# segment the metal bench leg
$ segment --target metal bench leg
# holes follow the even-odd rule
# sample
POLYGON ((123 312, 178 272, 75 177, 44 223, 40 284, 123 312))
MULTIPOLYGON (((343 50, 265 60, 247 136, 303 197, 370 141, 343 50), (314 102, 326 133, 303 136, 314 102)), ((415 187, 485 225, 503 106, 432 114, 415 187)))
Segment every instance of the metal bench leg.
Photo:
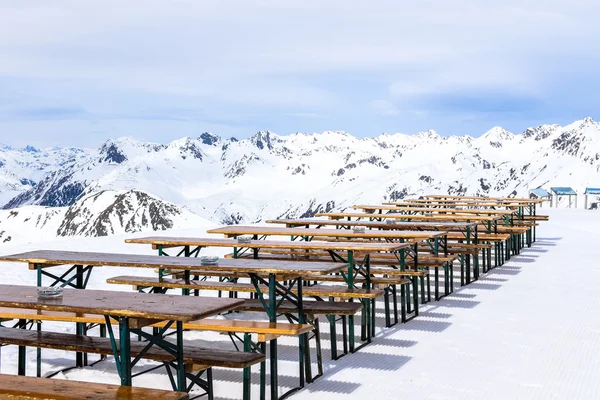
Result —
POLYGON ((369 330, 369 321, 370 315, 369 308, 366 301, 363 298, 359 301, 362 303, 361 316, 361 341, 365 341, 368 340, 368 335, 367 331, 369 330))
POLYGON ((335 315, 327 315, 330 325, 330 333, 331 353, 331 357, 333 360, 337 360, 339 358, 337 352, 337 347, 336 326, 336 320, 335 315))
POLYGON ((464 261, 464 255, 462 254, 459 255, 461 274, 461 279, 460 277, 461 282, 461 286, 464 286, 465 284, 465 280, 464 261))
MULTIPOLYGON (((24 346, 19 346, 18 349, 18 375, 25 376, 26 374, 26 347, 24 346)), ((27 320, 21 319, 20 319, 18 324, 18 328, 21 329, 25 329, 26 321, 27 320)))
POLYGON ((214 400, 213 387, 213 385, 212 368, 208 368, 206 371, 206 379, 208 384, 208 388, 207 395, 208 400, 214 400))
POLYGON ((376 317, 376 299, 374 299, 370 301, 371 307, 371 337, 375 337, 376 317))
MULTIPOLYGON (((36 375, 37 377, 41 377, 41 348, 38 347, 36 350, 36 375)), ((41 333, 41 329, 42 323, 41 321, 37 321, 36 325, 36 329, 39 335, 41 333)))
POLYGON ((413 277, 413 283, 414 289, 413 287, 414 296, 413 294, 414 302, 414 309, 415 317, 418 316, 419 301, 418 300, 418 277, 414 276, 416 277, 413 277))
MULTIPOLYGON (((430 302, 431 300, 431 279, 429 276, 429 268, 427 268, 427 280, 426 278, 427 284, 427 302, 430 302)), ((437 267, 435 270, 437 271, 437 267)))
POLYGON ((454 289, 454 265, 452 261, 450 264, 450 293, 453 293, 454 289))
POLYGON ((348 335, 349 349, 351 353, 354 353, 355 349, 355 332, 354 315, 349 315, 347 319, 348 319, 348 335))
POLYGON ((363 302, 364 305, 363 310, 367 312, 365 317, 366 323, 366 340, 369 344, 372 340, 372 324, 370 299, 364 299, 363 302))
MULTIPOLYGON (((266 360, 260 363, 260 399, 263 400, 266 398, 266 360)), ((263 342, 259 344, 260 350, 262 354, 266 354, 266 344, 267 343, 263 342)))
MULTIPOLYGON (((435 268, 434 276, 435 294, 435 299, 437 302, 440 298, 439 293, 439 268, 435 268)), ((447 290, 447 285, 446 288, 447 290)))
POLYGON ((406 321, 406 309, 405 286, 409 286, 407 285, 406 284, 401 286, 401 301, 400 299, 401 307, 401 319, 402 323, 405 323, 406 321))
POLYGON ((390 317, 389 294, 389 287, 385 287, 387 288, 384 288, 384 306, 385 314, 386 328, 388 328, 392 326, 391 324, 390 317))
MULTIPOLYGON (((323 375, 322 351, 320 333, 318 317, 314 321, 314 335, 316 352, 317 360, 317 368, 318 372, 317 376, 311 378, 311 382, 317 378, 323 375)), ((311 351, 308 348, 307 351, 311 351)))
POLYGON ((393 299, 394 319, 394 324, 397 324, 398 322, 398 305, 397 286, 395 285, 392 286, 393 299))
POLYGON ((343 354, 348 354, 348 338, 347 323, 347 319, 348 319, 344 314, 342 317, 341 315, 342 327, 343 347, 343 354))
POLYGON ((411 297, 411 286, 409 285, 407 285, 405 290, 406 292, 406 305, 407 313, 411 313, 412 312, 411 297))
POLYGON ((299 386, 304 388, 304 380, 309 383, 312 382, 312 371, 311 358, 308 333, 300 335, 299 340, 301 346, 299 346, 299 359, 304 361, 304 365, 300 364, 300 380, 299 378, 300 383, 299 386), (304 368, 304 370, 301 369, 304 368))

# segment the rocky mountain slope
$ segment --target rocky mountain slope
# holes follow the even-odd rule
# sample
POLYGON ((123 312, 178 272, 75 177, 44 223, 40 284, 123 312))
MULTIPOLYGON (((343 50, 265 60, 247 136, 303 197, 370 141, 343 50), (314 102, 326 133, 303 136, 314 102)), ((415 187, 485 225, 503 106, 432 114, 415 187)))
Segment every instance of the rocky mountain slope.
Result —
POLYGON ((81 236, 100 236, 147 231, 158 231, 173 228, 192 228, 196 226, 205 226, 211 223, 182 207, 164 201, 144 192, 136 190, 124 190, 122 191, 100 191, 81 198, 69 206, 61 207, 25 206, 8 210, 0 210, 0 244, 6 243, 51 240, 56 237, 81 236))
POLYGON ((161 229, 170 225, 160 219, 164 213, 176 225, 178 212, 186 214, 185 220, 200 217, 220 223, 253 222, 276 217, 304 217, 317 212, 343 208, 356 203, 379 202, 430 193, 527 196, 529 189, 537 187, 572 186, 581 193, 586 186, 600 186, 600 124, 588 118, 566 126, 543 125, 515 135, 497 126, 476 139, 468 135, 443 137, 432 131, 413 134, 387 134, 361 139, 344 132, 300 133, 282 137, 268 131, 260 132, 246 140, 226 139, 206 132, 197 138, 183 138, 167 144, 141 142, 127 137, 107 141, 98 151, 74 149, 64 150, 40 150, 37 157, 18 156, 28 151, 3 148, 0 154, 0 177, 12 177, 10 189, 0 188, 5 210, 34 210, 45 215, 58 206, 63 219, 56 227, 55 234, 78 234, 99 235, 138 229, 161 229), (165 203, 152 212, 150 204, 165 203), (15 184, 22 179, 31 179, 29 184, 15 184), (15 194, 8 200, 7 192, 15 194), (105 207, 89 206, 103 203, 105 207))
POLYGON ((76 162, 85 160, 89 155, 90 150, 73 148, 54 148, 41 150, 31 146, 27 146, 21 149, 16 149, 9 146, 0 145, 0 203, 5 204, 15 196, 31 189, 50 172, 70 166, 76 162))

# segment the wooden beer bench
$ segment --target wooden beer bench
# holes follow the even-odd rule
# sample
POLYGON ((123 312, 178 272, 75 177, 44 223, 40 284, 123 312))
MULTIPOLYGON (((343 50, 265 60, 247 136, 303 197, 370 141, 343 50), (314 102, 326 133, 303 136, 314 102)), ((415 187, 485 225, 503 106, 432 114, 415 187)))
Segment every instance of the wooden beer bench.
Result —
MULTIPOLYGON (((262 321, 240 320, 203 319, 183 323, 183 330, 210 331, 231 335, 243 334, 246 341, 246 335, 256 334, 260 349, 264 355, 265 343, 280 336, 298 336, 309 332, 314 328, 309 324, 300 324, 279 322, 275 323, 262 321)), ((0 307, 0 321, 6 322, 15 320, 24 321, 43 321, 66 322, 83 323, 91 325, 97 325, 101 327, 101 337, 102 331, 106 322, 102 315, 46 311, 0 307)), ((154 328, 164 328, 166 324, 162 321, 148 326, 154 328)), ((322 366, 319 364, 319 374, 322 374, 322 366)), ((264 370, 264 365, 261 365, 261 374, 264 370)))
MULTIPOLYGON (((19 345, 19 373, 25 375, 25 346, 51 348, 75 351, 79 353, 114 355, 122 386, 132 386, 132 369, 143 356, 160 362, 176 371, 176 379, 170 379, 174 390, 187 391, 195 384, 210 393, 213 387, 200 377, 207 370, 214 365, 227 365, 226 356, 219 360, 219 354, 207 349, 200 349, 183 345, 183 323, 207 317, 239 307, 242 302, 235 299, 201 299, 167 295, 158 303, 155 296, 147 294, 92 290, 65 290, 59 298, 38 298, 36 287, 11 285, 0 285, 0 306, 5 307, 82 314, 101 314, 105 319, 109 337, 92 338, 79 334, 58 334, 41 332, 39 324, 36 331, 14 328, 0 328, 0 343, 19 345), (166 327, 151 335, 143 331, 142 327, 163 321, 166 327), (165 342, 163 333, 170 327, 176 328, 177 337, 175 343, 165 342), (130 333, 140 335, 146 339, 141 348, 130 340, 130 333), (113 322, 118 320, 119 340, 115 339, 113 322), (200 370, 198 374, 191 373, 193 369, 200 370), (189 379, 192 385, 185 383, 189 379)), ((258 353, 259 358, 253 359, 254 355, 239 355, 231 353, 232 361, 245 360, 237 357, 249 357, 246 361, 256 360, 260 362, 264 357, 258 353)))
MULTIPOLYGON (((207 349, 184 344, 183 353, 184 370, 187 378, 205 391, 211 399, 213 395, 211 367, 236 368, 243 369, 262 362, 266 359, 263 353, 241 352, 233 350, 207 349), (204 380, 200 377, 205 374, 204 380)), ((113 355, 113 344, 109 338, 84 336, 73 334, 35 331, 15 328, 0 327, 0 344, 16 345, 22 348, 30 347, 87 353, 103 355, 113 355)), ((131 342, 130 347, 132 357, 161 362, 171 375, 170 368, 174 368, 175 356, 164 349, 152 348, 146 350, 147 342, 131 342)), ((18 364, 19 375, 25 375, 25 357, 19 357, 18 364)), ((157 367, 152 367, 140 373, 135 373, 132 377, 157 369, 157 367)))
MULTIPOLYGON (((359 276, 365 277, 368 283, 370 276, 369 270, 370 266, 368 255, 361 260, 354 255, 358 251, 365 253, 390 252, 401 253, 411 246, 404 243, 389 243, 385 242, 369 243, 344 242, 336 243, 307 241, 257 240, 256 237, 248 242, 241 242, 236 239, 225 238, 221 239, 212 238, 151 236, 131 239, 126 239, 127 243, 149 244, 163 256, 168 255, 165 250, 180 248, 170 253, 176 257, 164 257, 168 259, 192 258, 197 256, 200 250, 206 247, 228 247, 234 249, 234 257, 232 261, 244 262, 247 260, 237 260, 244 255, 251 255, 251 261, 261 261, 261 255, 269 249, 284 249, 298 251, 322 250, 327 252, 333 261, 338 261, 343 264, 343 268, 333 271, 320 271, 320 273, 344 272, 346 278, 345 282, 349 289, 355 287, 354 279, 359 276)), ((375 330, 371 323, 369 299, 364 299, 365 306, 364 311, 368 314, 364 319, 368 325, 365 340, 360 347, 370 343, 375 330)), ((286 273, 286 271, 278 270, 274 264, 272 269, 257 270, 253 273, 269 273, 269 287, 275 287, 280 284, 276 282, 276 275, 286 273)), ((349 344, 351 353, 356 350, 354 340, 354 316, 348 316, 349 344)), ((269 318, 274 322, 277 315, 276 295, 269 295, 269 301, 273 301, 272 307, 269 307, 269 318)), ((309 272, 300 266, 306 263, 291 263, 300 271, 297 282, 300 283, 303 272, 309 272)), ((254 275, 255 282, 262 279, 259 275, 254 275)), ((312 264, 317 265, 322 263, 317 262, 312 264)), ((263 278, 263 283, 267 283, 263 278)))
MULTIPOLYGON (((397 269, 398 273, 391 278, 383 277, 378 277, 371 268, 371 273, 370 284, 383 285, 384 295, 384 304, 386 323, 386 327, 390 327, 398 322, 398 311, 397 290, 396 286, 400 286, 401 298, 401 306, 402 316, 401 321, 405 322, 417 316, 418 316, 418 277, 422 280, 426 277, 429 285, 428 271, 404 271, 397 269), (414 295, 414 312, 411 311, 410 292, 410 285, 413 285, 414 295), (390 304, 390 296, 392 299, 392 303, 394 311, 394 324, 391 323, 390 304), (406 318, 406 313, 414 313, 410 318, 406 318), (408 276, 411 279, 403 279, 408 276)), ((261 253, 262 259, 290 261, 319 262, 326 262, 331 261, 331 257, 325 252, 313 251, 309 250, 300 252, 295 252, 287 250, 270 249, 261 253)), ((397 265, 398 261, 393 254, 385 253, 374 253, 370 259, 371 265, 377 265, 381 263, 388 265, 394 260, 397 265), (377 258, 384 255, 391 257, 382 262, 377 258)), ((345 283, 345 279, 341 276, 321 275, 319 280, 315 276, 303 276, 304 281, 324 281, 345 283)), ((355 283, 366 285, 366 278, 355 278, 355 283)), ((421 296, 422 302, 425 303, 425 294, 422 290, 421 296)), ((372 304, 373 310, 371 314, 374 318, 374 304, 372 304)), ((233 254, 228 254, 224 257, 233 257, 233 254)), ((312 286, 308 286, 305 290, 310 290, 312 286)), ((365 254, 357 253, 361 256, 365 256, 365 254)), ((431 295, 428 291, 428 299, 431 295)), ((422 287, 425 287, 424 282, 422 287)))
MULTIPOLYGON (((320 348, 321 348, 318 321, 310 316, 317 314, 327 315, 330 320, 340 315, 344 316, 356 314, 362 308, 360 303, 348 303, 352 306, 336 307, 335 302, 321 300, 325 298, 337 298, 346 300, 353 299, 369 299, 373 300, 387 292, 381 289, 359 288, 348 288, 344 286, 332 286, 318 285, 316 286, 302 286, 302 295, 316 298, 321 301, 314 301, 309 303, 310 311, 304 307, 307 302, 303 301, 303 312, 307 314, 308 328, 313 331, 316 343, 319 371, 322 371, 320 348), (342 310, 342 314, 338 314, 337 310, 342 310)), ((257 288, 251 283, 226 282, 191 280, 187 280, 183 278, 157 278, 130 276, 120 276, 107 279, 107 283, 132 285, 135 290, 150 288, 163 292, 167 289, 205 290, 250 293, 254 294, 257 288)), ((371 312, 371 323, 374 327, 374 312, 371 312)), ((337 340, 334 332, 332 332, 332 342, 337 340)), ((337 358, 336 352, 332 350, 332 358, 337 358)), ((289 314, 290 310, 280 310, 280 312, 289 314)), ((343 336, 343 342, 345 348, 347 337, 343 336)), ((311 279, 318 277, 322 275, 310 275, 311 279)), ((292 289, 293 293, 298 294, 298 289, 292 289)), ((342 277, 338 282, 345 282, 342 277)), ((355 282, 360 283, 360 277, 355 282)), ((241 310, 247 310, 243 305, 241 310)), ((296 306, 291 311, 297 311, 296 306)), ((345 323, 345 317, 342 321, 345 323)), ((362 328, 365 329, 365 323, 362 328)))
POLYGON ((0 391, 3 399, 26 400, 79 400, 83 399, 90 400, 189 400, 187 393, 137 387, 127 387, 107 384, 58 379, 49 379, 36 377, 0 374, 0 391))

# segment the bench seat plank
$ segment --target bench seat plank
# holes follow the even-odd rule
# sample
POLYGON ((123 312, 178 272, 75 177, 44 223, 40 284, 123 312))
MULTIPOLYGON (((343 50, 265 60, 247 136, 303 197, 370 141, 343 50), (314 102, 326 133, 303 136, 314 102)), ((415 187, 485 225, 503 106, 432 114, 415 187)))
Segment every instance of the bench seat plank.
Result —
MULTIPOLYGON (((180 279, 156 278, 132 276, 120 276, 107 279, 107 283, 112 284, 127 284, 142 287, 160 287, 181 289, 202 290, 215 290, 254 293, 256 290, 253 284, 247 283, 239 283, 208 281, 200 281, 180 279)), ((352 298, 374 298, 383 295, 383 291, 375 289, 351 289, 341 286, 312 286, 308 287, 303 287, 303 295, 308 296, 330 296, 352 298)), ((297 293, 297 289, 293 288, 291 293, 297 293)), ((269 289, 265 286, 261 287, 265 290, 269 289)))
POLYGON ((13 400, 188 400, 190 396, 186 393, 136 387, 131 387, 58 379, 53 379, 24 376, 0 374, 0 391, 2 399, 13 400))
MULTIPOLYGON (((303 304, 304 312, 308 314, 343 315, 354 315, 362 309, 363 305, 361 302, 344 302, 322 301, 304 301, 303 304)), ((264 308, 260 300, 256 299, 246 299, 244 304, 240 308, 241 310, 263 312, 264 308)), ((278 307, 278 311, 290 313, 297 310, 296 306, 289 302, 285 301, 278 307)))
MULTIPOLYGON (((295 336, 310 332, 313 327, 309 324, 297 324, 281 322, 271 323, 273 322, 244 320, 210 319, 203 319, 195 321, 187 322, 183 323, 183 329, 232 333, 242 333, 273 334, 287 336, 295 336)), ((105 319, 103 316, 94 314, 82 314, 63 312, 42 311, 26 309, 16 309, 0 307, 0 318, 7 320, 16 320, 20 319, 42 321, 69 322, 76 322, 90 324, 105 324, 105 319)), ((166 325, 165 321, 150 325, 153 327, 163 327, 166 325)))
MULTIPOLYGON (((109 338, 84 336, 71 334, 50 332, 40 332, 23 329, 0 327, 0 343, 30 347, 36 347, 94 354, 113 355, 111 343, 109 338)), ((231 368, 244 368, 266 360, 263 354, 257 353, 243 352, 215 349, 209 349, 190 346, 184 346, 184 362, 189 365, 202 365, 231 368)), ((163 349, 153 346, 146 352, 143 358, 158 361, 173 361, 175 357, 163 349)), ((143 351, 147 344, 143 342, 131 341, 131 354, 134 358, 143 351)))

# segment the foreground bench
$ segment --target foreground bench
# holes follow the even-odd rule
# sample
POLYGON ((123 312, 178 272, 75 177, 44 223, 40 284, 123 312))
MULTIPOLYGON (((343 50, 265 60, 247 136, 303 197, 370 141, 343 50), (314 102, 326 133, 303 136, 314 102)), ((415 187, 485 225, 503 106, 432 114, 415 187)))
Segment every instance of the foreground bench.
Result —
POLYGON ((83 399, 90 400, 189 400, 188 393, 166 391, 162 390, 136 387, 131 387, 67 380, 62 380, 0 374, 0 393, 2 399, 27 400, 79 400, 83 399))
MULTIPOLYGON (((20 346, 23 350, 27 347, 42 348, 105 355, 114 355, 110 338, 84 336, 72 334, 32 331, 24 329, 0 327, 0 343, 20 346)), ((265 356, 259 353, 231 351, 225 350, 200 348, 186 345, 183 352, 183 358, 186 378, 204 390, 212 399, 212 367, 237 368, 247 368, 258 363, 265 361, 265 356), (201 378, 206 372, 206 378, 201 378)), ((131 356, 161 362, 171 375, 170 368, 175 368, 175 356, 161 348, 153 347, 146 349, 147 342, 131 342, 131 356)), ((25 359, 23 351, 23 356, 19 355, 18 364, 19 375, 25 375, 25 359)), ((243 383, 245 387, 250 384, 249 379, 243 383)), ((158 367, 153 367, 141 373, 156 369, 158 367)), ((138 372, 135 376, 142 374, 138 372)))
MULTIPOLYGON (((232 340, 237 339, 244 341, 237 335, 247 335, 256 334, 258 345, 261 352, 265 353, 265 343, 281 336, 299 336, 312 331, 313 327, 309 324, 296 324, 279 322, 275 323, 263 321, 241 320, 227 320, 207 318, 195 321, 185 322, 182 328, 188 330, 209 331, 228 334, 232 340)), ((84 334, 95 326, 100 326, 100 336, 105 337, 106 333, 105 325, 106 321, 102 315, 46 311, 0 307, 0 321, 3 322, 16 320, 20 321, 15 326, 23 327, 22 321, 38 321, 71 322, 85 324, 84 334)), ((306 370, 306 378, 310 382, 323 374, 321 360, 319 356, 318 363, 318 374, 313 377, 309 366, 306 370)), ((164 328, 167 323, 162 321, 149 326, 155 328, 164 328)), ((261 376, 265 374, 265 365, 261 362, 261 376)), ((87 365, 87 354, 85 354, 83 365, 87 365)), ((107 355, 101 355, 103 360, 107 355)))

